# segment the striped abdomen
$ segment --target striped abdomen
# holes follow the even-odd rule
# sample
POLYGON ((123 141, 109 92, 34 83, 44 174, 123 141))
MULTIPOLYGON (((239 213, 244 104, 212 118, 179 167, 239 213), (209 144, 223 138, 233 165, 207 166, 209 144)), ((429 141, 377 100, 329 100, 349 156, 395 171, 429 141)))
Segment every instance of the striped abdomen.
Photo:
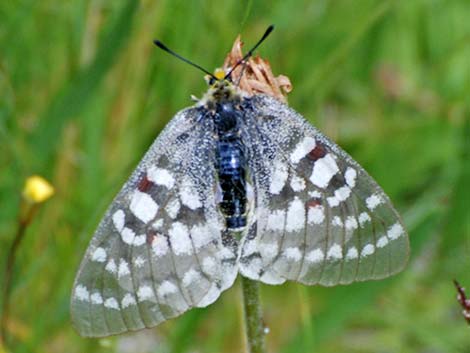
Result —
POLYGON ((218 138, 216 149, 216 159, 221 195, 219 206, 226 219, 226 225, 229 230, 233 230, 240 229, 246 226, 246 205, 247 201, 246 192, 246 158, 245 147, 240 137, 239 126, 239 119, 241 119, 241 112, 236 109, 231 103, 225 103, 217 106, 215 117, 215 127, 218 138))

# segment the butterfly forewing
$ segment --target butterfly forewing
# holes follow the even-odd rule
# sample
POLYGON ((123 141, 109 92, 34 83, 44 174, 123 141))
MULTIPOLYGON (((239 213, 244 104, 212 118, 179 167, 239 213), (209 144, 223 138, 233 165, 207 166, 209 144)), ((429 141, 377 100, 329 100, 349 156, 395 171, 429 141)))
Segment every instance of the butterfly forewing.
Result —
POLYGON ((405 264, 408 256, 408 241, 402 222, 385 194, 371 177, 348 155, 304 120, 301 116, 279 101, 266 96, 257 96, 252 99, 251 117, 246 120, 246 137, 250 152, 250 167, 254 183, 256 206, 250 230, 242 245, 240 264, 240 272, 249 277, 273 284, 293 280, 308 284, 335 285, 370 279, 384 278, 401 270, 405 264))
MULTIPOLYGON (((408 238, 402 222, 387 196, 370 176, 347 154, 286 105, 269 96, 261 95, 250 96, 233 85, 229 75, 222 78, 212 75, 209 89, 196 106, 179 112, 156 140, 108 209, 95 234, 83 260, 74 283, 71 307, 73 322, 82 336, 98 337, 154 326, 193 307, 204 307, 216 300, 221 292, 232 285, 238 272, 249 278, 272 284, 292 280, 307 284, 333 285, 386 277, 400 271, 407 261, 409 250, 408 238)), ((272 31, 271 26, 258 44, 272 31)), ((157 41, 159 47, 172 53, 157 41)))
POLYGON ((75 281, 71 306, 73 323, 82 336, 103 336, 152 326, 178 315, 192 307, 204 307, 216 300, 222 291, 232 285, 237 272, 236 265, 237 249, 233 242, 224 241, 224 225, 222 216, 216 206, 216 186, 214 162, 214 143, 210 118, 201 121, 201 111, 195 108, 180 112, 159 136, 140 163, 136 170, 112 203, 96 232, 87 251, 75 281))

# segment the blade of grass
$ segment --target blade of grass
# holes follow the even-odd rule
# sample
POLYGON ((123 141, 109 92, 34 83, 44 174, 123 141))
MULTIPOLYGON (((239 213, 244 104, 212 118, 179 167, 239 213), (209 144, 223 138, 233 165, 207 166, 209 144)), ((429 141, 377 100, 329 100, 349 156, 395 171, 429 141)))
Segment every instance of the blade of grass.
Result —
POLYGON ((314 95, 308 99, 318 102, 326 95, 328 90, 331 89, 331 84, 337 77, 336 73, 342 70, 344 61, 348 58, 348 54, 354 49, 377 22, 385 16, 392 6, 393 1, 385 1, 378 4, 377 6, 367 17, 348 37, 348 38, 335 49, 324 62, 324 63, 316 68, 311 79, 303 81, 306 83, 300 85, 296 89, 301 92, 309 92, 310 96, 314 91, 314 95))
POLYGON ((88 67, 78 74, 76 78, 70 83, 66 83, 49 106, 42 114, 37 127, 31 139, 31 151, 35 154, 35 158, 31 158, 33 168, 47 176, 51 172, 48 167, 55 151, 57 147, 56 143, 66 122, 71 119, 76 118, 78 114, 82 111, 93 97, 93 95, 108 71, 109 71, 130 34, 134 15, 138 7, 139 2, 135 0, 128 0, 121 10, 115 22, 110 28, 109 32, 103 40, 94 60, 88 67))
POLYGON ((470 111, 468 111, 461 133, 461 140, 460 157, 458 161, 460 171, 452 193, 450 205, 447 214, 446 226, 444 232, 448 235, 443 243, 442 256, 445 258, 451 256, 460 248, 466 248, 466 253, 470 252, 470 210, 469 206, 470 194, 470 187, 467 186, 470 179, 470 111))

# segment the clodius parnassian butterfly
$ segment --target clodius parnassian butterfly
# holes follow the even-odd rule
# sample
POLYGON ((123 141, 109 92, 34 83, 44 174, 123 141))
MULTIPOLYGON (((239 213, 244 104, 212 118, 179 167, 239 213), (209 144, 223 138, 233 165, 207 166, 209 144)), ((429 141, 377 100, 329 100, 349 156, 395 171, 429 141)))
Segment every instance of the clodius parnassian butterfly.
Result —
MULTIPOLYGON (((204 307, 215 301, 223 291, 230 287, 238 274, 269 284, 278 284, 291 280, 310 285, 317 284, 328 286, 387 277, 401 270, 407 261, 409 248, 407 235, 399 216, 385 194, 372 178, 347 154, 287 105, 268 95, 247 95, 232 82, 232 71, 212 74, 199 67, 209 75, 209 89, 195 106, 180 111, 164 129, 109 207, 90 244, 75 280, 71 304, 73 323, 81 335, 97 337, 154 326, 193 307, 204 307)), ((247 59, 273 28, 269 27, 262 39, 243 59, 247 59)), ((159 42, 155 42, 159 47, 176 55, 159 42)))

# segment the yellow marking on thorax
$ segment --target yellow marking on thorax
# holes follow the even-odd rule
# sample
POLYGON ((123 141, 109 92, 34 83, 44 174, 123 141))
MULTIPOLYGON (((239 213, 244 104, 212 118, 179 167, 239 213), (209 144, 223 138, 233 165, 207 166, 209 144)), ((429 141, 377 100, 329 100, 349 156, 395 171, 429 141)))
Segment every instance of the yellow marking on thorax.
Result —
POLYGON ((223 80, 225 77, 225 70, 224 70, 221 68, 216 68, 214 72, 214 76, 219 80, 223 80))

